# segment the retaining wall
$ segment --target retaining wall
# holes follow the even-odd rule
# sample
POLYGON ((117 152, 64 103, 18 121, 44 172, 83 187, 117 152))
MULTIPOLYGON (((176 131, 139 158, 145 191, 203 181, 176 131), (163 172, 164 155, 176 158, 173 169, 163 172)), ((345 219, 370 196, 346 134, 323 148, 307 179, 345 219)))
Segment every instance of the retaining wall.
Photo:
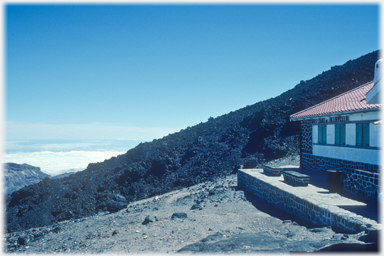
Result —
POLYGON ((372 227, 376 222, 342 209, 338 209, 334 211, 330 208, 334 208, 337 206, 323 205, 318 205, 305 199, 299 197, 295 195, 270 184, 254 177, 239 169, 238 174, 238 186, 243 189, 252 193, 268 204, 268 206, 280 209, 308 221, 321 226, 331 226, 349 233, 356 233, 362 231, 363 227, 363 223, 367 228, 372 227))

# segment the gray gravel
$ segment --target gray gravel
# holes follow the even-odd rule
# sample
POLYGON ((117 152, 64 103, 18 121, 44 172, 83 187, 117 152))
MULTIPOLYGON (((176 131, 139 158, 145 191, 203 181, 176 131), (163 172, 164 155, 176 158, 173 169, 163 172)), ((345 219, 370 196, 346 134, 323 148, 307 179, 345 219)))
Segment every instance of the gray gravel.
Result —
POLYGON ((51 226, 30 229, 25 231, 5 234, 5 249, 7 253, 143 253, 174 253, 178 251, 191 253, 198 252, 230 252, 234 253, 247 252, 279 252, 302 251, 315 251, 326 246, 339 243, 362 243, 357 240, 363 233, 353 235, 337 234, 328 228, 309 229, 290 220, 280 219, 271 216, 259 210, 244 197, 243 191, 236 191, 237 183, 236 175, 231 175, 213 182, 207 182, 159 196, 131 203, 126 208, 115 213, 106 212, 94 216, 76 220, 63 221, 51 226), (172 217, 176 213, 183 217, 172 217))

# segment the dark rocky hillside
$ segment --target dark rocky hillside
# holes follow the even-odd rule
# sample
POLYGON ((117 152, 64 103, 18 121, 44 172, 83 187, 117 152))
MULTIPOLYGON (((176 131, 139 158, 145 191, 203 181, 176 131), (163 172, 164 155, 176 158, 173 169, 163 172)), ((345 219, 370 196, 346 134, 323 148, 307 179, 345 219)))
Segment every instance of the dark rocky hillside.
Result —
POLYGON ((20 189, 25 186, 31 185, 39 182, 45 178, 51 175, 46 174, 41 171, 40 167, 36 167, 26 164, 6 163, 3 165, 4 183, 4 192, 8 194, 20 189))
POLYGON ((89 164, 85 170, 61 179, 46 179, 39 183, 23 188, 7 197, 7 228, 9 232, 47 225, 63 220, 88 216, 110 209, 111 197, 120 194, 129 202, 138 200, 161 194, 233 173, 242 165, 249 167, 257 166, 268 160, 297 154, 299 150, 299 122, 289 122, 290 115, 346 91, 373 80, 374 65, 378 57, 379 52, 373 52, 355 60, 351 60, 341 66, 335 66, 310 80, 302 81, 292 89, 274 98, 251 105, 216 118, 211 118, 206 122, 184 129, 179 132, 151 142, 141 144, 124 154, 99 163, 89 164))

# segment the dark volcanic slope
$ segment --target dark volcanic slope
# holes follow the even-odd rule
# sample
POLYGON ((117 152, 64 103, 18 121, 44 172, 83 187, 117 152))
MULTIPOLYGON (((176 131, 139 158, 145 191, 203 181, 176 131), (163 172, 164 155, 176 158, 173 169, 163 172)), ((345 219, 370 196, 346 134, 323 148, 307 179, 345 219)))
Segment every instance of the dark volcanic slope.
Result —
POLYGON ((206 122, 180 131, 149 143, 143 143, 124 154, 96 164, 89 164, 87 169, 60 180, 48 179, 15 192, 7 198, 7 231, 16 231, 28 228, 46 225, 63 220, 88 216, 107 209, 107 202, 114 194, 121 194, 130 202, 161 194, 231 173, 241 165, 248 167, 258 165, 267 160, 278 158, 298 152, 299 122, 289 122, 289 115, 372 80, 374 67, 379 53, 374 52, 340 66, 336 66, 308 81, 302 81, 292 89, 275 98, 269 99, 216 118, 211 118, 206 122))

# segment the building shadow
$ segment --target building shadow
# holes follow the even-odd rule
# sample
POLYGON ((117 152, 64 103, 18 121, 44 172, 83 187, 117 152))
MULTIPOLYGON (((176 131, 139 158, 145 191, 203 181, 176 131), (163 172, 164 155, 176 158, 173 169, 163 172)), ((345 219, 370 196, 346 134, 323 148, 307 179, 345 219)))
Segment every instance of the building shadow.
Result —
POLYGON ((283 221, 286 220, 290 220, 295 222, 302 226, 304 226, 309 229, 312 228, 318 227, 322 227, 311 222, 298 217, 297 216, 284 211, 277 208, 271 207, 263 200, 259 198, 259 197, 248 191, 244 191, 244 193, 246 200, 252 203, 252 204, 256 209, 268 214, 269 215, 273 217, 277 218, 283 221))
MULTIPOLYGON (((347 206, 337 205, 341 208, 362 216, 377 221, 375 222, 380 222, 380 205, 376 202, 369 201, 362 197, 357 194, 353 194, 346 191, 342 189, 340 193, 337 193, 341 196, 349 199, 358 201, 366 204, 366 206, 347 206)), ((307 170, 307 169, 300 168, 295 170, 297 171, 310 176, 309 184, 329 191, 329 185, 328 174, 323 172, 307 170)), ((331 192, 319 191, 319 193, 327 194, 331 192)))

